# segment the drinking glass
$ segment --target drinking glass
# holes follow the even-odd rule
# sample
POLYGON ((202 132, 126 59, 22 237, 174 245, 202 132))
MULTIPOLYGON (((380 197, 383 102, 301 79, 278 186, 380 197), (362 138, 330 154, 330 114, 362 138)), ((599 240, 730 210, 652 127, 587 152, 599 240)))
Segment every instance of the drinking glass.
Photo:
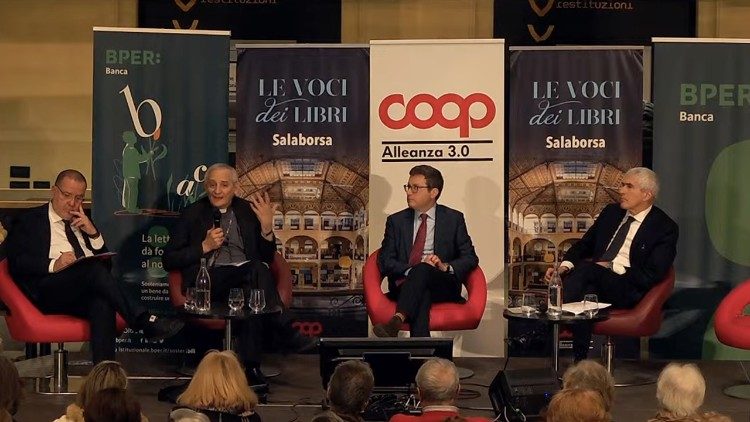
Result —
POLYGON ((193 287, 188 287, 186 290, 185 294, 185 298, 184 309, 190 311, 196 310, 195 309, 196 305, 195 300, 195 288, 193 287))
POLYGON ((241 310, 244 305, 244 291, 240 288, 231 288, 229 292, 228 303, 229 308, 233 311, 237 311, 241 310))
POLYGON ((598 298, 596 294, 585 294, 583 302, 584 306, 585 314, 588 318, 592 318, 597 315, 599 306, 598 302, 598 298))
POLYGON ((266 305, 266 302, 264 292, 262 289, 253 289, 250 293, 250 298, 249 305, 253 312, 258 313, 264 309, 266 305))
POLYGON ((523 293, 521 311, 528 317, 529 317, 536 313, 538 304, 537 298, 534 293, 523 293))

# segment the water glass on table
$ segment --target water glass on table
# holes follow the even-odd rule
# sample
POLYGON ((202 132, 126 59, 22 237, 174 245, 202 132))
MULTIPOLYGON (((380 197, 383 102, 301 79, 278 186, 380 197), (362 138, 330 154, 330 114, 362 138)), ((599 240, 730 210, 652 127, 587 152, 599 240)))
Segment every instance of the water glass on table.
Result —
POLYGON ((598 302, 598 298, 596 294, 586 294, 583 301, 584 307, 584 313, 586 317, 591 318, 597 315, 599 306, 598 302))
POLYGON ((537 312, 538 301, 536 296, 534 293, 526 292, 522 296, 522 300, 521 309, 523 314, 529 317, 537 312))
POLYGON ((264 292, 262 289, 252 289, 250 293, 249 306, 252 311, 258 313, 262 311, 266 307, 266 302, 264 292))
POLYGON ((243 289, 239 288, 231 288, 229 292, 228 305, 231 311, 237 311, 241 310, 244 305, 244 294, 243 289))
POLYGON ((193 287, 189 287, 186 289, 185 296, 184 309, 190 311, 196 310, 195 309, 196 305, 195 300, 195 288, 193 287))

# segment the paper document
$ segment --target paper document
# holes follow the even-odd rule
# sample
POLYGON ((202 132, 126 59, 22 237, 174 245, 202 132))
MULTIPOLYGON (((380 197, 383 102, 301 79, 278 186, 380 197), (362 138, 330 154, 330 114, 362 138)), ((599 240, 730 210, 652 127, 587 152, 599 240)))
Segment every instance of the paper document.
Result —
POLYGON ((79 258, 67 265, 57 270, 56 272, 59 272, 72 266, 84 261, 95 260, 106 260, 117 254, 116 252, 106 252, 104 253, 97 254, 90 256, 86 256, 79 258))
POLYGON ((581 314, 587 310, 603 309, 611 306, 611 304, 602 302, 596 303, 589 303, 584 306, 584 302, 581 301, 577 302, 566 303, 561 306, 563 311, 572 313, 576 315, 581 314))

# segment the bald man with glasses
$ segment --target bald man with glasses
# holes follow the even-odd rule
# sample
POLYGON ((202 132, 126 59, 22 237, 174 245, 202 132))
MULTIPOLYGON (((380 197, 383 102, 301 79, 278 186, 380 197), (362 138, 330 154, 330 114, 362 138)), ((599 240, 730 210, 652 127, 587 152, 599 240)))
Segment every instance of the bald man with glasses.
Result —
POLYGON ((461 287, 470 272, 478 266, 478 260, 462 212, 437 204, 444 185, 443 177, 439 170, 427 165, 419 165, 411 169, 408 183, 404 186, 408 207, 388 217, 378 260, 379 270, 388 278, 389 296, 397 298, 396 314, 386 324, 378 324, 373 327, 374 334, 380 337, 395 337, 404 321, 410 323, 411 337, 429 337, 429 314, 432 303, 461 301, 461 287))
POLYGON ((94 363, 115 359, 116 312, 122 315, 132 329, 143 329, 146 337, 153 339, 162 339, 176 334, 183 326, 182 322, 168 318, 158 317, 149 312, 138 302, 130 299, 110 273, 110 262, 101 260, 87 260, 72 265, 77 259, 107 252, 103 236, 85 213, 82 206, 87 185, 85 177, 76 170, 68 169, 59 174, 51 191, 52 197, 49 203, 28 210, 20 215, 12 226, 9 234, 7 251, 9 268, 14 280, 31 301, 45 314, 66 314, 86 319, 90 322, 92 355, 94 363))

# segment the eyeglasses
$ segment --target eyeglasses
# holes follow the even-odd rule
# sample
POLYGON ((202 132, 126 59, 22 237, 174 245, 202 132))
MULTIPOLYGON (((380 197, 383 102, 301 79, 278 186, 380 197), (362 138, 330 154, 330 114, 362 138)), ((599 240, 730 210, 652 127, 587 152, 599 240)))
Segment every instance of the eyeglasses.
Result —
POLYGON ((74 195, 61 189, 58 185, 54 185, 62 195, 65 200, 69 200, 73 199, 76 202, 81 202, 85 199, 83 195, 74 195))
POLYGON ((403 185, 404 190, 407 192, 413 193, 417 193, 420 189, 424 188, 425 189, 430 189, 430 187, 428 186, 424 186, 405 184, 407 185, 403 185))

